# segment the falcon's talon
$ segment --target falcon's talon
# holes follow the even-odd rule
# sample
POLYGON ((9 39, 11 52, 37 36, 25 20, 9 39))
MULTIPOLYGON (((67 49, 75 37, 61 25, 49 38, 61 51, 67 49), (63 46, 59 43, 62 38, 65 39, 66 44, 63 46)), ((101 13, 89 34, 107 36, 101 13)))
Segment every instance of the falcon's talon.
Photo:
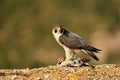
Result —
POLYGON ((59 57, 57 64, 60 64, 65 61, 65 57, 61 57, 60 59, 59 57))
POLYGON ((91 59, 90 59, 83 57, 82 56, 81 61, 85 62, 89 62, 91 59))

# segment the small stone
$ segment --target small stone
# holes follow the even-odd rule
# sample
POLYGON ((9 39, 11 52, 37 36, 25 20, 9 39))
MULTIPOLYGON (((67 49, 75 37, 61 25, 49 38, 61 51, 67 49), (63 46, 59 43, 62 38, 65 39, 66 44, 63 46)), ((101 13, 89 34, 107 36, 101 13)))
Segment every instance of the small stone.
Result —
POLYGON ((40 76, 39 78, 38 76, 36 80, 41 80, 40 76))
POLYGON ((11 78, 11 80, 17 80, 17 75, 12 75, 11 78))
POLYGON ((51 75, 47 73, 44 77, 47 79, 47 78, 51 75))

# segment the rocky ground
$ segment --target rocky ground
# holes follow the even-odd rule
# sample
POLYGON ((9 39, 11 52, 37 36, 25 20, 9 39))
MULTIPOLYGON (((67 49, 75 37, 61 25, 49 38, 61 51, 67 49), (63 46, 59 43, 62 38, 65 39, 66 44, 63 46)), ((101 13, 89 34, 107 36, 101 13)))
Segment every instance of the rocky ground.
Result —
POLYGON ((84 67, 85 66, 81 67, 62 67, 52 66, 44 67, 33 69, 28 69, 30 68, 24 69, 1 69, 0 72, 0 80, 120 80, 120 67, 119 65, 111 64, 104 64, 102 65, 96 65, 93 67, 90 66, 84 67))

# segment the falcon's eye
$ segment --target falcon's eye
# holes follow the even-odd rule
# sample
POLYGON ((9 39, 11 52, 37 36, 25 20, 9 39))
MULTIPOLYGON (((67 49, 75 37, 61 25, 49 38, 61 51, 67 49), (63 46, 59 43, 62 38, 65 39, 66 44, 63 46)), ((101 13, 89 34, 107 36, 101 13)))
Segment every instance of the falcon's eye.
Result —
POLYGON ((65 31, 61 29, 60 32, 61 33, 63 33, 65 31))
POLYGON ((57 33, 57 30, 55 28, 54 32, 57 33))

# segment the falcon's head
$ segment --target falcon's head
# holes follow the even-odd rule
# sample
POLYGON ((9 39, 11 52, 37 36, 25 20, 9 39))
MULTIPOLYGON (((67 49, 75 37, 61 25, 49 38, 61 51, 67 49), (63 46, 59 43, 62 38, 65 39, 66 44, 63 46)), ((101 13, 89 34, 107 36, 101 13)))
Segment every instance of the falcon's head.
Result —
POLYGON ((53 29, 52 33, 55 34, 63 34, 64 30, 64 28, 63 27, 59 25, 55 25, 55 27, 53 29))
POLYGON ((62 26, 58 25, 55 25, 55 26, 52 31, 53 34, 56 40, 59 41, 60 36, 63 35, 63 34, 65 30, 62 26))

